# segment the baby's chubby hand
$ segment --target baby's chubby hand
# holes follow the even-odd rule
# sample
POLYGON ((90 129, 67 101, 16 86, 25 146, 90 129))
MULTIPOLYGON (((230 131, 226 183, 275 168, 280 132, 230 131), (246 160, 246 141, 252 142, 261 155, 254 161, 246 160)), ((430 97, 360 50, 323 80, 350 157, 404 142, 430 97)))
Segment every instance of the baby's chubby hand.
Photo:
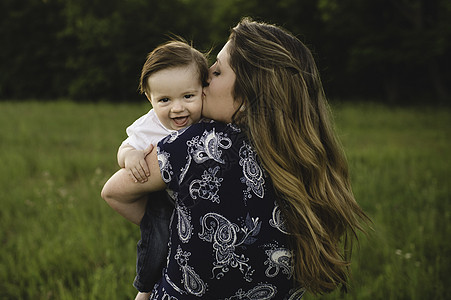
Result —
POLYGON ((154 146, 150 145, 149 147, 144 150, 134 150, 128 151, 125 160, 125 168, 129 173, 134 182, 139 182, 143 183, 147 181, 150 173, 145 157, 152 151, 154 146))

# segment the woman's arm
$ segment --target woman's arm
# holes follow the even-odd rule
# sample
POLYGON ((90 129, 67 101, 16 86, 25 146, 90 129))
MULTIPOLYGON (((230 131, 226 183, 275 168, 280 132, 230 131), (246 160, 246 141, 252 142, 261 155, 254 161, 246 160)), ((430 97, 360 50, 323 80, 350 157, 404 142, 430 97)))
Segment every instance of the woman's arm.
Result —
POLYGON ((122 169, 118 171, 107 181, 102 190, 101 195, 104 200, 116 211, 127 219, 136 224, 139 224, 144 214, 146 202, 146 197, 142 197, 154 191, 164 190, 167 186, 162 179, 157 158, 157 152, 155 147, 150 154, 146 156, 146 161, 149 167, 150 175, 149 180, 143 183, 138 183, 133 181, 126 170, 122 169))
POLYGON ((145 197, 143 197, 131 203, 124 203, 117 201, 113 198, 104 198, 108 205, 127 220, 139 226, 141 221, 144 216, 148 199, 145 197))

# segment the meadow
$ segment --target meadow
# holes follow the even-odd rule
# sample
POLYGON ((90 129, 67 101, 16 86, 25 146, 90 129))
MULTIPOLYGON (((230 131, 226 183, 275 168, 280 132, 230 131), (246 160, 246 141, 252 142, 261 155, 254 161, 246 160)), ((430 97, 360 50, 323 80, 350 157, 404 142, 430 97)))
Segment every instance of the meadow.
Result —
MULTIPOLYGON (((150 108, 145 104, 74 103, 69 101, 47 102, 7 102, 0 102, 0 299, 133 299, 135 292, 132 283, 135 272, 136 243, 139 238, 138 228, 115 213, 100 197, 100 191, 104 183, 117 168, 116 151, 125 134, 125 127, 150 108)), ((451 299, 449 285, 451 273, 451 173, 451 109, 442 107, 392 107, 371 103, 337 103, 332 106, 337 129, 349 161, 354 192, 358 201, 373 221, 372 229, 368 229, 368 235, 360 234, 353 256, 351 290, 346 296, 337 292, 322 296, 305 295, 304 299, 451 299)))

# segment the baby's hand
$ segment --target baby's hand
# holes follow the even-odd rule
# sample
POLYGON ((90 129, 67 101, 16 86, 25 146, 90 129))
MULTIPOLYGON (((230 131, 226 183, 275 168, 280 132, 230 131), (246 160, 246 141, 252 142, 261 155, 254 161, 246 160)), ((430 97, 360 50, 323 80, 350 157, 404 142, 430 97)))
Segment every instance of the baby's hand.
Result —
POLYGON ((149 176, 150 176, 150 172, 145 158, 153 149, 153 145, 151 145, 144 150, 134 150, 127 152, 125 159, 125 169, 127 170, 134 181, 143 183, 147 181, 149 176))

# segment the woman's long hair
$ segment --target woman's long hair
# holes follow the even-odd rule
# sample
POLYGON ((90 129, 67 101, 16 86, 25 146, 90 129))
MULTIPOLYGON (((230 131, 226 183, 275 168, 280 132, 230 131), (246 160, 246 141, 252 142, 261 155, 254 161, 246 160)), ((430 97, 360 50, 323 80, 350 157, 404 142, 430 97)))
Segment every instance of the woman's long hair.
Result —
POLYGON ((244 19, 232 30, 230 37, 230 64, 236 75, 234 98, 242 101, 241 108, 234 116, 236 122, 246 130, 266 171, 270 176, 278 196, 278 200, 290 235, 294 254, 294 279, 312 293, 322 293, 330 291, 341 285, 346 290, 352 245, 351 240, 357 237, 356 231, 362 230, 361 221, 368 221, 367 217, 355 201, 351 188, 347 162, 331 123, 330 114, 318 71, 311 53, 303 43, 291 34, 275 26, 244 19))

